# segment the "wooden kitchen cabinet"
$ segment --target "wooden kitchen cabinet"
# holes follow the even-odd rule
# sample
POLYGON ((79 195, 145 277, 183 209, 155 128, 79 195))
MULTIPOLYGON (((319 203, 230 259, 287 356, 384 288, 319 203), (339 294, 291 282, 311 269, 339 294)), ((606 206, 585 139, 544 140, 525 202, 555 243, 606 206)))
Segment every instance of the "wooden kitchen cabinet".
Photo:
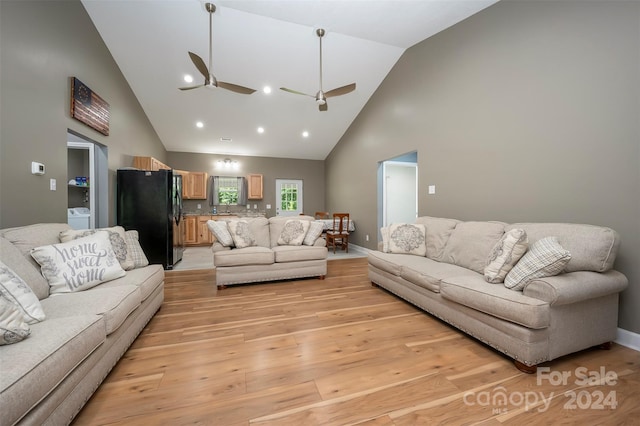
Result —
POLYGON ((134 156, 133 167, 144 170, 156 171, 166 169, 172 169, 169 166, 152 157, 134 156))
POLYGON ((206 245, 214 243, 214 238, 213 234, 209 230, 207 225, 207 221, 213 218, 210 216, 198 216, 198 245, 206 245))
POLYGON ((198 216, 184 216, 185 226, 185 245, 197 245, 198 227, 198 216))
POLYGON ((263 199, 263 174, 250 174, 247 176, 248 186, 248 200, 259 200, 263 199))
POLYGON ((183 199, 201 199, 203 200, 207 198, 206 193, 208 173, 202 172, 194 172, 174 169, 174 172, 182 176, 182 195, 183 199))

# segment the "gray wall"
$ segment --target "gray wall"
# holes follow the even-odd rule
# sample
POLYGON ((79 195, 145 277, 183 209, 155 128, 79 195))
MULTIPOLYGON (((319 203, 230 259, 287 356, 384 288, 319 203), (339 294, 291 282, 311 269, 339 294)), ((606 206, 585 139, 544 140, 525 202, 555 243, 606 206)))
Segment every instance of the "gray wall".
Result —
POLYGON ((0 5, 0 195, 0 228, 42 222, 67 222, 67 129, 71 129, 108 147, 109 152, 111 224, 114 220, 115 169, 124 166, 131 166, 133 155, 152 155, 163 161, 167 154, 130 88, 79 1, 11 1, 1 0, 0 5), (110 104, 110 136, 105 136, 70 117, 70 79, 74 75, 110 104), (32 160, 46 164, 45 176, 36 176, 29 173, 32 160), (49 191, 49 181, 52 177, 57 180, 57 191, 49 191))
POLYGON ((407 50, 328 158, 326 164, 328 210, 349 210, 358 225, 353 242, 374 249, 377 241, 364 242, 364 234, 376 235, 376 163, 415 149, 418 153, 419 181, 419 214, 473 220, 573 222, 609 226, 621 233, 622 243, 615 267, 628 276, 631 286, 621 295, 620 328, 640 333, 640 261, 640 48, 640 2, 544 2, 503 0, 453 27, 407 50), (427 185, 436 184, 436 195, 427 195, 427 185))
MULTIPOLYGON (((242 156, 232 156, 231 159, 239 161, 239 169, 231 171, 216 169, 216 162, 229 157, 227 156, 211 154, 200 154, 177 152, 168 152, 167 159, 167 165, 177 169, 192 171, 206 172, 210 175, 231 176, 245 176, 252 173, 263 174, 263 200, 250 200, 252 211, 254 203, 258 205, 258 211, 265 210, 266 215, 270 217, 275 215, 275 179, 303 179, 303 205, 305 213, 312 215, 317 211, 324 211, 325 201, 325 186, 324 161, 242 156), (266 204, 270 204, 272 209, 266 210, 266 204)), ((197 200, 186 200, 185 209, 194 213, 199 203, 204 213, 210 212, 211 208, 205 201, 197 200)), ((232 206, 230 210, 235 211, 239 209, 232 206)), ((246 206, 240 209, 245 210, 246 206)))

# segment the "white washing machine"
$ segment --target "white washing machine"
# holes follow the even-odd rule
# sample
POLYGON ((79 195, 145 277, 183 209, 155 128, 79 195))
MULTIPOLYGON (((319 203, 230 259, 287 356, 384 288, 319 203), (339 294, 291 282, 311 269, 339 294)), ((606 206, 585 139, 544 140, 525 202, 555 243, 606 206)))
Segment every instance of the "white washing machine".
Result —
POLYGON ((85 207, 78 207, 74 208, 68 208, 68 223, 74 230, 89 229, 90 227, 90 209, 85 207))

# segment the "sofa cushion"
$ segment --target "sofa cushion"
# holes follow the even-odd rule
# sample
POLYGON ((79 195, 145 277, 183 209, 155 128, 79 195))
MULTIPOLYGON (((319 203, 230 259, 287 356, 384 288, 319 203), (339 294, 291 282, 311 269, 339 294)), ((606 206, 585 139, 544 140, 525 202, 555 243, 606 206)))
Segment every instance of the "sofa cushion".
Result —
MULTIPOLYGON (((421 224, 411 224, 401 223, 399 224, 393 224, 389 226, 388 232, 382 232, 383 238, 387 234, 389 239, 387 246, 390 253, 407 254, 422 256, 426 256, 426 243, 425 226, 421 224)), ((385 245, 383 240, 383 246, 385 245)))
POLYGON ((41 321, 45 319, 45 314, 38 298, 22 279, 22 278, 16 275, 13 270, 0 261, 0 299, 4 300, 16 306, 22 312, 25 322, 29 324, 41 321))
POLYGON ((291 219, 286 221, 280 233, 277 241, 278 245, 287 245, 300 246, 303 242, 307 232, 309 228, 310 222, 305 220, 297 220, 291 219))
POLYGON ((129 251, 126 242, 125 230, 121 225, 108 228, 76 230, 69 230, 61 232, 59 237, 61 242, 67 242, 92 235, 99 231, 105 231, 108 233, 110 242, 113 250, 122 268, 126 271, 134 268, 135 264, 130 252, 129 251))
POLYGON ((134 230, 129 230, 125 232, 125 240, 127 245, 127 249, 130 254, 133 261, 133 269, 145 267, 150 264, 139 242, 139 235, 138 231, 134 230))
POLYGON ((226 247, 232 247, 234 243, 231 235, 228 228, 226 221, 220 221, 208 220, 206 223, 209 230, 220 244, 226 247))
POLYGON ((303 241, 303 245, 314 246, 317 240, 322 234, 324 230, 324 223, 320 221, 311 221, 309 228, 305 236, 303 241))
POLYGON ((319 260, 326 259, 328 255, 327 247, 317 246, 282 246, 278 246, 273 248, 275 262, 277 263, 313 260, 319 260))
POLYGON ((32 248, 31 254, 41 266, 41 271, 49 283, 51 293, 65 293, 86 290, 103 282, 123 276, 125 272, 120 265, 111 245, 108 232, 104 231, 98 231, 92 235, 68 242, 32 248))
POLYGON ((468 269, 455 265, 437 261, 430 259, 411 256, 405 256, 402 262, 400 277, 416 285, 434 292, 440 292, 440 284, 443 279, 454 276, 477 276, 477 273, 468 269))
POLYGON ((136 286, 123 286, 107 288, 99 286, 83 292, 68 293, 52 296, 42 301, 43 307, 47 316, 47 320, 55 318, 63 318, 78 315, 98 315, 104 317, 105 333, 108 335, 118 329, 126 319, 141 303, 140 291, 136 286))
POLYGON ((255 239, 255 245, 268 248, 272 247, 271 243, 270 234, 270 226, 269 219, 262 217, 246 219, 249 225, 250 230, 255 239))
POLYGON ((505 224, 500 222, 460 222, 456 226, 448 240, 443 253, 442 261, 464 267, 483 274, 487 259, 492 249, 503 235, 505 224))
POLYGON ((228 228, 234 242, 234 246, 237 248, 244 248, 256 245, 255 239, 247 221, 245 220, 234 220, 227 223, 228 228))
POLYGON ((2 346, 2 361, 0 365, 0 407, 2 407, 2 423, 11 425, 18 421, 23 414, 28 412, 44 398, 71 372, 105 340, 105 327, 101 317, 94 315, 79 315, 65 318, 49 319, 31 326, 31 336, 18 344, 2 346))
POLYGON ((530 249, 507 275, 505 279, 504 286, 512 290, 522 290, 530 280, 537 278, 548 277, 559 274, 567 264, 571 258, 571 253, 563 248, 558 242, 555 237, 547 237, 534 242, 530 249))
POLYGON ((36 247, 59 243, 59 233, 72 228, 67 224, 59 223, 44 223, 6 229, 2 231, 2 235, 18 249, 25 257, 28 261, 36 267, 39 272, 40 266, 30 254, 31 250, 36 247))
POLYGON ((438 261, 442 260, 444 249, 451 234, 460 221, 455 219, 430 217, 428 216, 423 216, 417 218, 415 223, 425 225, 426 229, 426 235, 427 257, 438 261))
POLYGON ((164 271, 162 265, 156 264, 145 267, 128 271, 126 275, 120 278, 101 284, 100 287, 107 288, 124 285, 131 286, 137 286, 140 290, 141 300, 144 301, 164 282, 164 271))
MULTIPOLYGON (((268 223, 269 227, 268 231, 270 236, 270 243, 269 247, 274 247, 278 246, 278 240, 287 221, 292 219, 292 217, 282 216, 275 216, 268 219, 268 223)), ((295 220, 315 221, 314 217, 303 215, 299 216, 295 216, 295 220)))
POLYGON ((518 223, 507 226, 507 229, 522 228, 527 232, 530 244, 544 237, 555 236, 562 247, 571 253, 571 259, 565 268, 565 272, 586 271, 604 272, 613 268, 620 242, 619 234, 611 228, 582 224, 554 223, 518 223))
POLYGON ((381 270, 391 274, 399 277, 401 272, 402 265, 401 261, 406 255, 386 253, 379 251, 369 251, 368 256, 368 263, 373 266, 381 270))
POLYGON ((12 244, 6 238, 0 237, 0 257, 4 263, 23 279, 39 299, 43 299, 49 296, 49 286, 47 282, 40 272, 40 267, 30 255, 27 255, 29 260, 12 244))
POLYGON ((0 346, 3 345, 13 344, 21 341, 28 337, 30 333, 29 325, 25 322, 23 313, 17 306, 2 298, 0 298, 0 346))
POLYGON ((523 230, 518 228, 507 231, 493 248, 487 260, 487 264, 484 270, 485 281, 492 283, 502 283, 508 273, 524 254, 528 247, 527 233, 523 230))
POLYGON ((251 265, 268 265, 274 263, 274 253, 272 249, 259 246, 254 246, 240 249, 236 248, 231 250, 218 251, 214 252, 214 263, 216 267, 251 265))
POLYGON ((482 275, 451 277, 442 280, 440 287, 440 293, 444 298, 485 313, 533 329, 542 329, 550 326, 550 310, 548 302, 525 296, 521 293, 512 291, 503 286, 499 286, 486 282, 482 275))

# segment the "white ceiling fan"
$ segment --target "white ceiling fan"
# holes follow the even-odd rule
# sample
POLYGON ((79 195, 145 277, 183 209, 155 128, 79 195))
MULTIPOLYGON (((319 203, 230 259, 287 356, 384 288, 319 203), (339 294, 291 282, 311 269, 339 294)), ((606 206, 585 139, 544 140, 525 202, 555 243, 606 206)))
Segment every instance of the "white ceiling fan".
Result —
POLYGON ((209 14, 209 66, 207 67, 201 57, 194 53, 189 51, 188 53, 193 63, 200 72, 205 78, 204 84, 188 87, 181 87, 180 90, 190 90, 202 87, 213 88, 218 87, 238 93, 243 94, 252 94, 257 90, 242 86, 217 80, 212 71, 212 15, 216 10, 216 6, 210 2, 205 4, 206 9, 209 14))
POLYGON ((320 72, 319 74, 320 88, 315 96, 284 87, 279 88, 287 92, 311 97, 315 98, 316 102, 319 106, 320 111, 328 111, 327 98, 343 95, 352 92, 356 87, 356 83, 352 83, 341 87, 324 92, 322 84, 322 38, 325 34, 325 30, 320 28, 315 31, 319 39, 319 57, 320 59, 319 64, 320 72))

